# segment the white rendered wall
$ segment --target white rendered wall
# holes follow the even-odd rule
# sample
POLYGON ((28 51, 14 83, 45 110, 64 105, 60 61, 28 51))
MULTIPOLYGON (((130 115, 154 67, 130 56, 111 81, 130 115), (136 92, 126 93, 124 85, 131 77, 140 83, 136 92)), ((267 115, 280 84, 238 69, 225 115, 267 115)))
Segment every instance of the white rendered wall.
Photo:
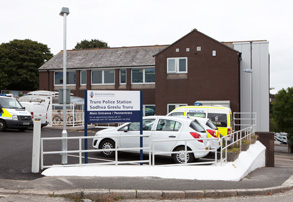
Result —
POLYGON ((269 74, 270 69, 269 66, 269 54, 268 47, 269 43, 266 41, 261 41, 257 42, 237 42, 233 43, 234 49, 242 53, 242 59, 240 63, 240 112, 251 112, 251 107, 250 76, 252 76, 252 96, 253 102, 252 107, 252 111, 256 113, 256 131, 269 131, 269 85, 270 87, 269 74), (253 72, 252 74, 243 72, 244 69, 251 69, 252 68, 253 72))

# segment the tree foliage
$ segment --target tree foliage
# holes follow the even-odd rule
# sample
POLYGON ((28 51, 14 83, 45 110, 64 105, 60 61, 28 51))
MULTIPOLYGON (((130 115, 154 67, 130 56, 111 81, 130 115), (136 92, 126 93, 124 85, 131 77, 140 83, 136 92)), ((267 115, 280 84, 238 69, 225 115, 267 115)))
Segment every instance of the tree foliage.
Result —
POLYGON ((23 40, 14 40, 7 43, 2 43, 0 46, 0 90, 37 90, 39 86, 39 79, 38 68, 44 64, 48 60, 53 56, 50 52, 49 48, 45 45, 41 43, 27 39, 23 40))
POLYGON ((109 48, 108 44, 107 43, 100 40, 94 39, 93 39, 89 41, 87 40, 83 40, 80 42, 76 44, 75 49, 85 49, 100 48, 109 48))
POLYGON ((278 127, 281 131, 287 132, 292 135, 293 135, 293 88, 287 88, 287 90, 283 89, 278 92, 275 96, 275 101, 273 104, 273 116, 276 123, 278 127))

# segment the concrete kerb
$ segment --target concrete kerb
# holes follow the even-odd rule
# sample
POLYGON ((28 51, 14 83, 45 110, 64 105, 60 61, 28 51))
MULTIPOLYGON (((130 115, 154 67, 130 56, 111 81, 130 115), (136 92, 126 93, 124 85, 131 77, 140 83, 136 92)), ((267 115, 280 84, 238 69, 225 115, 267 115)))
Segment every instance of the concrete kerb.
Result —
POLYGON ((270 195, 274 194, 288 191, 293 189, 293 175, 280 186, 266 188, 248 189, 234 189, 212 190, 185 190, 187 191, 179 190, 176 191, 172 190, 165 190, 161 191, 157 190, 134 190, 100 189, 81 189, 52 191, 44 190, 35 190, 31 189, 17 190, 9 190, 0 188, 0 194, 21 194, 32 195, 63 196, 75 196, 77 195, 85 197, 90 197, 91 195, 100 196, 108 196, 117 197, 125 199, 177 199, 208 198, 218 198, 225 197, 242 196, 265 195, 270 195))

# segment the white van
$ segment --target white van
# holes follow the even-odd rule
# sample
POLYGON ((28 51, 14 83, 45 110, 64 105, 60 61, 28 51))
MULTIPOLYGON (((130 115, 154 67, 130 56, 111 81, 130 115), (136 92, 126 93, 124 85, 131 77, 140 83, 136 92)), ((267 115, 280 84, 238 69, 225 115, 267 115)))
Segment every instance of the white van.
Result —
POLYGON ((0 131, 4 131, 7 129, 18 129, 22 131, 33 125, 32 117, 30 113, 24 109, 24 108, 15 98, 11 97, 8 96, 4 94, 0 94, 0 131))
POLYGON ((230 137, 232 133, 232 112, 230 108, 229 107, 217 106, 184 106, 177 108, 176 108, 166 116, 183 116, 196 117, 209 118, 219 130, 220 134, 224 136, 230 137))
POLYGON ((41 121, 41 127, 47 126, 49 122, 48 121, 48 104, 47 99, 42 98, 38 97, 27 96, 23 96, 18 99, 23 107, 31 114, 33 119, 36 118, 40 119, 41 121))

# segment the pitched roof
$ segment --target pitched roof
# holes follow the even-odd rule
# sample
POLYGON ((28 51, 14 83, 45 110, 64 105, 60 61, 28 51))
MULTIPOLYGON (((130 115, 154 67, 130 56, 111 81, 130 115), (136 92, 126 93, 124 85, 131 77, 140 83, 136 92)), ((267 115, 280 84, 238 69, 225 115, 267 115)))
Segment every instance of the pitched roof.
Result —
MULTIPOLYGON (((150 46, 130 47, 108 48, 97 49, 79 50, 73 50, 67 51, 67 65, 66 65, 68 69, 83 68, 97 68, 120 67, 124 67, 147 66, 155 66, 155 60, 154 55, 159 52, 163 49, 167 47, 167 45, 157 45, 155 46, 150 46)), ((63 69, 63 51, 61 51, 51 59, 39 68, 39 70, 63 69)))

